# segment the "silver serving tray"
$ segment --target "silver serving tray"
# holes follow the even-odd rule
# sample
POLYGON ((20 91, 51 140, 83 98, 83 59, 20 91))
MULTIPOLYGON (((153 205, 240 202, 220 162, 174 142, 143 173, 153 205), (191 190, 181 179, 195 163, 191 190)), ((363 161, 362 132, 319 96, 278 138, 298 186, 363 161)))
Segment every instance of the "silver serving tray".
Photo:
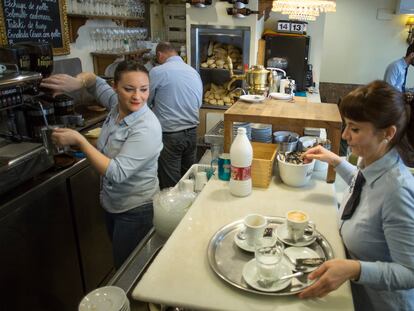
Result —
MULTIPOLYGON (((311 285, 314 281, 307 280, 308 273, 300 277, 292 279, 291 285, 280 291, 276 292, 265 292, 257 290, 249 286, 243 279, 242 272, 244 265, 254 257, 253 253, 247 252, 239 248, 234 242, 234 235, 243 228, 243 220, 239 220, 222 227, 211 239, 208 248, 208 258, 210 266, 215 273, 223 280, 239 289, 249 292, 263 295, 278 296, 292 295, 300 292, 311 285)), ((316 241, 308 246, 316 252, 323 258, 328 259, 334 258, 333 249, 325 238, 318 231, 316 241)), ((285 223, 285 218, 281 217, 266 217, 268 220, 268 227, 276 228, 281 224, 285 223)), ((275 234, 275 229, 272 233, 275 234)))

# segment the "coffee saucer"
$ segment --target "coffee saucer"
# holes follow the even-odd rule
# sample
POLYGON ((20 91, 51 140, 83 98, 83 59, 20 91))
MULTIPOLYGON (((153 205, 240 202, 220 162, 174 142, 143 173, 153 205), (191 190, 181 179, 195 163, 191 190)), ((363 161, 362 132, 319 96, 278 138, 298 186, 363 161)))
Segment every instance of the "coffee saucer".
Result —
POLYGON ((298 247, 307 246, 315 242, 316 238, 316 236, 315 236, 308 240, 309 239, 303 239, 303 238, 297 241, 293 241, 293 240, 289 238, 288 234, 287 225, 285 224, 281 224, 283 225, 278 226, 276 230, 276 234, 279 239, 280 240, 284 243, 291 246, 296 246, 298 247))
MULTIPOLYGON (((241 239, 239 235, 240 231, 238 231, 234 236, 234 241, 237 246, 243 250, 249 252, 255 252, 255 247, 256 246, 247 244, 247 243, 246 239, 241 239)), ((262 238, 267 240, 266 245, 273 245, 277 238, 276 234, 273 233, 271 237, 264 238, 262 238)))
POLYGON ((258 103, 263 102, 266 98, 265 96, 261 95, 252 95, 248 94, 250 95, 242 95, 240 96, 240 100, 251 103, 258 103))
POLYGON ((277 92, 271 92, 273 93, 269 93, 269 96, 274 99, 283 100, 291 99, 292 97, 292 95, 290 94, 281 93, 277 92))
MULTIPOLYGON (((306 247, 299 247, 294 246, 286 248, 285 248, 284 252, 286 256, 287 256, 294 262, 299 258, 303 259, 308 258, 320 258, 320 256, 313 249, 306 247)), ((316 270, 320 266, 310 266, 305 269, 302 271, 306 273, 316 270)), ((290 262, 289 265, 292 268, 294 268, 292 264, 290 262)))
MULTIPOLYGON (((244 279, 249 286, 260 291, 267 292, 276 292, 281 290, 287 287, 292 283, 292 279, 288 279, 283 281, 276 281, 272 283, 270 287, 263 287, 258 284, 258 273, 256 263, 256 259, 252 259, 244 265, 242 274, 244 279)), ((283 260, 280 264, 280 277, 291 274, 292 272, 287 262, 283 260)))

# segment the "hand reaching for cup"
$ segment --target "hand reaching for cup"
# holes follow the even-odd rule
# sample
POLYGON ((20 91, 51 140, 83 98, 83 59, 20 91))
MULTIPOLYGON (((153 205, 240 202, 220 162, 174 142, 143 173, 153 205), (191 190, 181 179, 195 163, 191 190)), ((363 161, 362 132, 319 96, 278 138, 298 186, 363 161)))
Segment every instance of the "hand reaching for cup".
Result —
POLYGON ((81 78, 76 78, 66 74, 56 74, 42 80, 42 81, 40 85, 42 87, 51 89, 53 91, 54 95, 57 95, 66 92, 72 92, 81 89, 83 86, 83 82, 81 78))
POLYGON ((338 155, 330 151, 319 145, 315 147, 308 150, 303 154, 302 155, 302 159, 303 157, 305 163, 310 163, 313 159, 322 161, 327 163, 335 167, 339 164, 342 160, 338 155))
POLYGON ((334 259, 325 262, 316 270, 309 274, 308 278, 311 280, 319 278, 315 283, 304 290, 299 294, 299 298, 312 298, 317 297, 321 298, 325 296, 330 292, 339 288, 346 280, 359 279, 361 267, 359 261, 355 260, 338 259, 334 259))
POLYGON ((52 142, 58 146, 76 146, 80 145, 80 144, 84 138, 80 133, 74 130, 67 128, 55 128, 52 135, 52 142))

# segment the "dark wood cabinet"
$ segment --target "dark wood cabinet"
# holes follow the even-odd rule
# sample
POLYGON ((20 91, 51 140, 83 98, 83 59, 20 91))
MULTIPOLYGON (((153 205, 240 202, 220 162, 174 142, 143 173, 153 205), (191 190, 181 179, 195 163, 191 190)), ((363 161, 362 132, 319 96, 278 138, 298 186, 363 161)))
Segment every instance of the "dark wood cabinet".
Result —
POLYGON ((100 205, 99 199, 100 185, 100 178, 97 172, 89 166, 83 169, 68 179, 69 191, 72 203, 75 227, 79 242, 80 260, 86 293, 100 286, 103 281, 110 273, 113 267, 112 247, 106 229, 104 215, 104 211, 100 205))
POLYGON ((97 287, 105 285, 113 270, 112 248, 107 234, 103 210, 99 203, 100 181, 99 175, 89 166, 88 161, 84 160, 63 171, 44 173, 49 176, 42 182, 39 176, 39 183, 19 195, 17 189, 15 198, 11 193, 9 200, 5 200, 0 205, 0 310, 27 311, 76 311, 83 296, 97 287))
POLYGON ((82 284, 75 233, 72 223, 72 218, 65 180, 55 183, 47 189, 37 188, 16 199, 0 206, 0 298, 0 310, 65 311, 71 311, 76 310, 78 304, 84 293, 82 284))

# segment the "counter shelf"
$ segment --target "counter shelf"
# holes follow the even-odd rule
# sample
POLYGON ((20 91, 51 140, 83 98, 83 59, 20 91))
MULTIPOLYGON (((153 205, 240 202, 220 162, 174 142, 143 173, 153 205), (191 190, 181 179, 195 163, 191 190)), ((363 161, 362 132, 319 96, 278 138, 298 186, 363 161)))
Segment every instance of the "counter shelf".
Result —
POLYGON ((207 103, 203 101, 203 103, 201 107, 201 109, 210 109, 221 110, 225 111, 230 107, 232 106, 226 105, 221 106, 215 105, 214 105, 207 103))
MULTIPOLYGON (((243 220, 238 220, 223 227, 214 235, 210 241, 208 248, 208 258, 211 269, 224 281, 244 291, 258 294, 274 296, 284 296, 297 294, 314 283, 307 279, 308 273, 305 273, 302 277, 293 278, 291 285, 282 290, 275 292, 265 292, 254 289, 247 284, 243 278, 242 273, 244 265, 254 257, 254 254, 241 250, 234 242, 234 235, 244 227, 243 220)), ((328 260, 334 258, 333 250, 326 238, 317 232, 317 237, 314 243, 306 247, 313 249, 320 257, 328 260)), ((285 218, 281 217, 266 217, 268 221, 268 227, 273 228, 273 234, 276 234, 275 229, 280 225, 285 223, 285 218)))

